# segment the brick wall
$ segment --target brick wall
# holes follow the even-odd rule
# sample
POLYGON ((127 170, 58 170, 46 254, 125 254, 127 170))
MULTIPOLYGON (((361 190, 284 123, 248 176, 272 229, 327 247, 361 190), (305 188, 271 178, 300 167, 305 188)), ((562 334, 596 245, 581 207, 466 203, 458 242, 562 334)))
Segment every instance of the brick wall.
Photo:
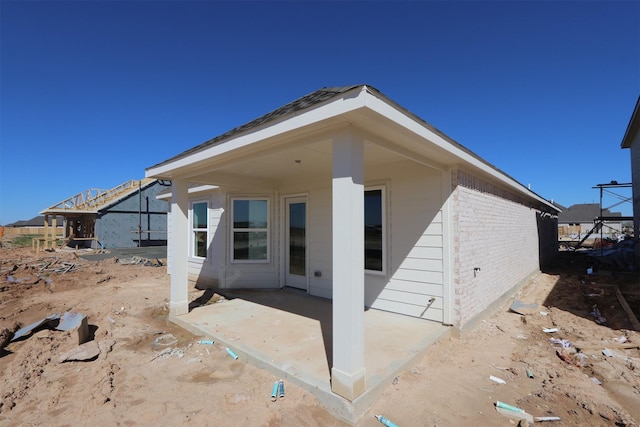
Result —
POLYGON ((552 235, 557 236, 557 220, 551 215, 542 213, 530 200, 479 179, 466 172, 459 170, 453 172, 453 205, 452 216, 453 238, 453 271, 455 326, 460 328, 533 273, 539 271, 541 261, 549 261, 543 251, 550 250, 552 235))

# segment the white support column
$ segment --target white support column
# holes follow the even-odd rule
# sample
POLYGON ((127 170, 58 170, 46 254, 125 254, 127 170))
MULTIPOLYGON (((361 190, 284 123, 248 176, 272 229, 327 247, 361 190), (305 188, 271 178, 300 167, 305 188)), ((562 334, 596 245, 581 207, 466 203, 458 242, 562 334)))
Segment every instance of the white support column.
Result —
POLYGON ((332 220, 333 226, 333 312, 333 364, 331 374, 332 392, 352 401, 366 390, 364 358, 364 156, 362 139, 346 131, 333 139, 332 220))
POLYGON ((171 214, 171 232, 172 242, 171 246, 172 256, 170 302, 169 308, 170 314, 174 316, 188 313, 188 247, 189 235, 188 212, 188 182, 184 180, 172 180, 172 187, 171 214))

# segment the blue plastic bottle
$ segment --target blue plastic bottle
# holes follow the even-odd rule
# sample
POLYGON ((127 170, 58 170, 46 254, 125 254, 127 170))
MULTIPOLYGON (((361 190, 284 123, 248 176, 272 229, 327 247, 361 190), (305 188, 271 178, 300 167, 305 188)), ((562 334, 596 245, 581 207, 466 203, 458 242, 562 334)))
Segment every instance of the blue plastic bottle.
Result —
POLYGON ((397 425, 383 416, 381 415, 375 415, 375 418, 382 424, 388 427, 398 427, 397 425))

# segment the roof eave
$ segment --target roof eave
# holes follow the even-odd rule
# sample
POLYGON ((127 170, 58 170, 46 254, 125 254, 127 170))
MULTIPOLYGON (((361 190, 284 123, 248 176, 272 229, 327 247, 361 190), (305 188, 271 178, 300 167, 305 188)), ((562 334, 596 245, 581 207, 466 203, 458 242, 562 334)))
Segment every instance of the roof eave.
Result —
POLYGON ((554 204, 540 196, 511 177, 443 133, 419 117, 400 106, 376 90, 367 100, 367 107, 395 122, 454 156, 459 162, 468 164, 517 191, 528 198, 534 199, 557 212, 561 212, 554 204))
POLYGON ((636 135, 637 135, 640 130, 640 96, 639 96, 623 138, 621 144, 621 148, 631 148, 636 135))
POLYGON ((217 141, 211 144, 207 142, 201 144, 202 148, 188 150, 165 161, 145 169, 145 176, 161 179, 171 179, 176 172, 196 162, 200 162, 218 156, 230 153, 259 141, 274 137, 337 117, 350 111, 364 106, 364 102, 360 95, 368 90, 366 85, 357 85, 322 102, 312 105, 307 108, 298 110, 279 116, 272 120, 266 121, 259 125, 217 141))
POLYGON ((203 162, 218 156, 228 156, 258 142, 279 137, 287 133, 299 132, 301 129, 322 123, 331 123, 332 119, 342 117, 344 121, 352 119, 356 110, 367 109, 395 123, 446 152, 458 161, 451 162, 468 164, 528 198, 544 205, 556 212, 561 212, 557 207, 447 136, 414 114, 403 108, 374 88, 361 84, 324 102, 279 118, 273 122, 264 123, 261 127, 231 137, 198 151, 183 156, 179 155, 164 162, 146 169, 146 176, 163 179, 172 179, 185 173, 196 163, 203 162))

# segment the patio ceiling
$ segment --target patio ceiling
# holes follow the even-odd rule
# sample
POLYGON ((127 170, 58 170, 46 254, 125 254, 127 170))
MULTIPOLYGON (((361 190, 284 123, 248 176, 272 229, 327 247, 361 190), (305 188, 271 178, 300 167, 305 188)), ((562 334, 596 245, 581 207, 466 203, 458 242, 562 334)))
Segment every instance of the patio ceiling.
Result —
MULTIPOLYGON (((320 141, 292 146, 275 152, 260 154, 234 162, 229 162, 189 176, 188 180, 193 182, 223 186, 230 188, 250 185, 254 188, 276 188, 282 183, 303 177, 330 181, 332 174, 332 147, 331 140, 325 139, 320 141)), ((404 157, 369 141, 365 141, 365 169, 379 167, 404 160, 404 157)))

